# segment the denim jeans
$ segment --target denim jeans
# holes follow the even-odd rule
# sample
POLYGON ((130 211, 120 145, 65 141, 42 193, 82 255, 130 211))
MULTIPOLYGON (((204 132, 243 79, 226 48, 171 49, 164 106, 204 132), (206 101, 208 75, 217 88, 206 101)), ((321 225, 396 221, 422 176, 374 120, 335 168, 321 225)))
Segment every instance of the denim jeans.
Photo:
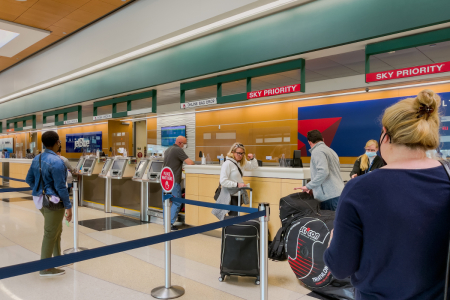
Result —
MULTIPOLYGON (((182 203, 172 202, 171 207, 171 224, 174 224, 177 220, 178 214, 181 208, 182 203)), ((176 183, 174 183, 174 186, 171 193, 173 197, 177 198, 181 198, 181 188, 180 184, 176 183)), ((162 198, 163 210, 164 212, 164 191, 162 194, 162 198)))
POLYGON ((327 210, 336 211, 338 203, 340 197, 339 196, 325 201, 322 201, 320 204, 320 209, 323 210, 327 210))

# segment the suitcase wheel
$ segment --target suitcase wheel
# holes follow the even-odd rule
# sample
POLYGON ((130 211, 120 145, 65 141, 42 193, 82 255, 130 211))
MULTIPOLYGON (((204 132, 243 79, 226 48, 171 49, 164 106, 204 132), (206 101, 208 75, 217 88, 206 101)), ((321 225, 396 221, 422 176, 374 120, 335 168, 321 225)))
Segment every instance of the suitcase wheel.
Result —
POLYGON ((255 279, 255 284, 258 285, 260 285, 260 279, 258 276, 256 280, 255 279))
POLYGON ((225 276, 227 275, 222 275, 218 278, 219 282, 223 282, 225 280, 225 276))

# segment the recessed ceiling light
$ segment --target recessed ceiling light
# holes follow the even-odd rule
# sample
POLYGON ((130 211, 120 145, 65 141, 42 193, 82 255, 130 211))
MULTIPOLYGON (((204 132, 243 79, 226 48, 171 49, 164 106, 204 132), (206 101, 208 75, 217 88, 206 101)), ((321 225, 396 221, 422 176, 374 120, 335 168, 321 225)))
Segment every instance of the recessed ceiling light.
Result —
POLYGON ((2 47, 18 36, 19 36, 19 33, 14 32, 6 30, 0 29, 0 48, 2 47))

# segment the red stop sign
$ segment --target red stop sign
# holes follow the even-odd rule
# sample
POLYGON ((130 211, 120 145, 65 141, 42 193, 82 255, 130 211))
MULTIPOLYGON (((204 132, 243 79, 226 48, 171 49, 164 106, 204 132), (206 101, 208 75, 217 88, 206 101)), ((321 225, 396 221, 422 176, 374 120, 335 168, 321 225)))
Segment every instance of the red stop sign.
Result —
POLYGON ((174 176, 174 174, 170 167, 164 167, 161 172, 160 180, 162 188, 165 193, 170 193, 172 190, 174 186, 175 181, 174 176))

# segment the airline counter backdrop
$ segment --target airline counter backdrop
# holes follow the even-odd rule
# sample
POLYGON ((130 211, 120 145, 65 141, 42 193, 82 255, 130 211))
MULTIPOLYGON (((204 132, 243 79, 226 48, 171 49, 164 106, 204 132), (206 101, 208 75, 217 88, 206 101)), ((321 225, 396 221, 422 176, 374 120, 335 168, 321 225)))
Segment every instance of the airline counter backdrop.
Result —
MULTIPOLYGON (((400 97, 372 100, 303 107, 298 107, 298 148, 301 152, 302 156, 310 156, 309 145, 306 137, 308 131, 316 129, 320 131, 324 138, 324 142, 334 150, 341 157, 356 157, 364 154, 364 146, 369 139, 379 140, 381 132, 381 120, 383 113, 386 108, 399 101, 407 98, 414 97, 416 95, 408 97, 400 97)), ((450 92, 445 93, 439 93, 442 100, 442 105, 440 110, 441 120, 441 141, 440 150, 445 156, 450 156, 450 134, 449 130, 450 118, 450 110, 447 110, 447 106, 450 105, 450 92)))

